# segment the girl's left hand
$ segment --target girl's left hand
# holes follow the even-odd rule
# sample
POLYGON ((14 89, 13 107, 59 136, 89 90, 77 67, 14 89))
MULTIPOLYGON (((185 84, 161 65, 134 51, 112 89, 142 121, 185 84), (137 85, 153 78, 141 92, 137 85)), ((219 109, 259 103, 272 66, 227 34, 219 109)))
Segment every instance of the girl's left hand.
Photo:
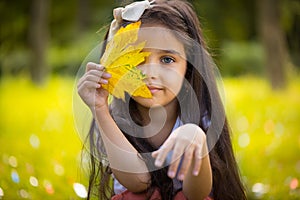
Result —
POLYGON ((189 170, 190 167, 193 167, 192 172, 196 177, 199 173, 201 167, 201 163, 202 159, 208 154, 206 142, 206 136, 202 129, 198 126, 194 124, 186 124, 181 126, 174 130, 163 144, 159 150, 152 152, 152 157, 156 158, 155 161, 155 166, 159 167, 163 166, 165 160, 168 154, 172 151, 172 157, 168 172, 168 176, 174 179, 178 170, 178 179, 183 181, 185 176, 189 170), (179 167, 179 162, 182 162, 180 168, 179 167))

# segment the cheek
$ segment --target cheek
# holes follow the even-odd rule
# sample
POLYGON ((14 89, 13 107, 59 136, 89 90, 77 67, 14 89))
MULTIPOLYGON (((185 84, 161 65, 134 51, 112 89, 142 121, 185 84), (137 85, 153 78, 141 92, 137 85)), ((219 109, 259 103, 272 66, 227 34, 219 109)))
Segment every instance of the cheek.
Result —
POLYGON ((184 78, 184 73, 178 71, 172 70, 165 70, 163 78, 162 77, 163 83, 164 85, 167 90, 175 95, 177 95, 181 89, 184 78))

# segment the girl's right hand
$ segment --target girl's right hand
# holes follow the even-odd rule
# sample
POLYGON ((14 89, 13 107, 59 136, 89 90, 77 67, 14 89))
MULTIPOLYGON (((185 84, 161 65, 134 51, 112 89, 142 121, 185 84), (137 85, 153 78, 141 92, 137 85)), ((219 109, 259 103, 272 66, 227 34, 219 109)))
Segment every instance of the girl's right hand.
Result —
POLYGON ((95 63, 89 62, 86 66, 86 71, 84 75, 79 79, 77 86, 78 93, 81 98, 89 108, 93 111, 96 111, 93 109, 98 109, 104 106, 108 106, 108 91, 102 88, 101 84, 108 84, 108 79, 112 76, 108 73, 104 71, 104 66, 95 63))

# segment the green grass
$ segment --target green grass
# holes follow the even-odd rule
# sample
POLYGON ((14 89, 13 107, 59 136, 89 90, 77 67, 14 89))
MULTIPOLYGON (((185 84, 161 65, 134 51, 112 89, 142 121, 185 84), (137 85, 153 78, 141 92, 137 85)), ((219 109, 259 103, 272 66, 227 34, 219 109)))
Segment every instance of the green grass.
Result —
POLYGON ((223 82, 226 88, 227 111, 233 134, 233 140, 236 153, 243 177, 248 189, 248 193, 249 199, 300 199, 300 190, 299 186, 300 176, 300 113, 300 79, 296 78, 291 81, 287 89, 282 91, 272 91, 264 80, 251 77, 244 77, 239 79, 227 79, 223 82), (298 181, 298 186, 294 190, 294 187, 298 181))
MULTIPOLYGON (((80 156, 82 144, 75 129, 72 107, 72 97, 74 82, 73 78, 59 77, 51 78, 48 83, 41 87, 34 86, 25 78, 6 78, 1 79, 0 88, 1 95, 0 102, 0 198, 1 200, 1 188, 4 194, 3 199, 20 199, 24 197, 31 199, 81 199, 76 194, 73 188, 73 183, 80 183, 87 186, 86 176, 80 166, 80 156), (19 182, 12 178, 12 174, 17 172, 19 176, 19 182)), ((244 181, 246 185, 249 199, 300 199, 300 152, 300 78, 293 78, 286 90, 274 92, 268 86, 265 80, 253 77, 243 77, 241 78, 229 78, 224 80, 226 95, 226 109, 232 129, 234 148, 244 181)))
POLYGON ((0 108, 1 112, 0 133, 0 186, 4 193, 4 199, 12 199, 24 197, 28 197, 32 199, 79 199, 73 189, 73 183, 79 182, 85 184, 86 181, 80 170, 80 154, 82 145, 76 132, 74 126, 72 111, 72 96, 73 80, 69 78, 53 78, 47 85, 40 87, 33 86, 27 79, 20 78, 16 79, 12 78, 6 78, 1 82, 0 89, 1 93, 0 108), (11 175, 13 171, 18 173, 19 177, 19 183, 12 181, 11 175), (33 179, 33 185, 29 183, 30 177, 34 177, 39 181, 37 187, 33 179), (17 165, 13 163, 16 158, 17 165))

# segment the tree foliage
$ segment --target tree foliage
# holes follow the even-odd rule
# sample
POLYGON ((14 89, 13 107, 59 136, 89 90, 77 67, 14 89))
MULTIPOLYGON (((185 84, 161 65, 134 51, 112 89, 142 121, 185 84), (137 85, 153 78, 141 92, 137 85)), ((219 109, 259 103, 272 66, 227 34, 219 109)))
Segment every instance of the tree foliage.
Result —
MULTIPOLYGON (((48 13, 48 21, 45 25, 48 30, 48 43, 45 60, 50 72, 61 73, 74 74, 84 58, 95 45, 102 41, 102 35, 103 31, 97 34, 98 30, 107 26, 112 18, 112 8, 132 2, 131 0, 118 0, 110 1, 88 0, 67 1, 49 0, 48 13)), ((232 46, 239 47, 239 44, 249 44, 249 51, 253 43, 260 44, 258 37, 257 21, 258 13, 255 1, 239 0, 190 0, 195 6, 198 12, 210 50, 213 54, 216 60, 225 74, 230 74, 231 66, 238 66, 234 71, 238 74, 245 73, 244 69, 253 68, 258 68, 254 71, 261 71, 262 66, 254 66, 240 67, 235 63, 229 63, 222 67, 222 58, 227 59, 223 47, 232 46)), ((0 2, 0 11, 1 15, 0 20, 1 27, 0 36, 0 75, 23 73, 27 74, 30 68, 30 42, 29 37, 30 29, 32 29, 30 17, 31 13, 31 7, 35 0, 27 1, 23 1, 19 0, 13 1, 4 0, 0 2)), ((279 0, 281 16, 280 23, 287 44, 289 56, 296 66, 300 66, 300 32, 299 27, 300 21, 300 2, 296 0, 279 0)), ((253 63, 261 63, 259 60, 253 63)))

